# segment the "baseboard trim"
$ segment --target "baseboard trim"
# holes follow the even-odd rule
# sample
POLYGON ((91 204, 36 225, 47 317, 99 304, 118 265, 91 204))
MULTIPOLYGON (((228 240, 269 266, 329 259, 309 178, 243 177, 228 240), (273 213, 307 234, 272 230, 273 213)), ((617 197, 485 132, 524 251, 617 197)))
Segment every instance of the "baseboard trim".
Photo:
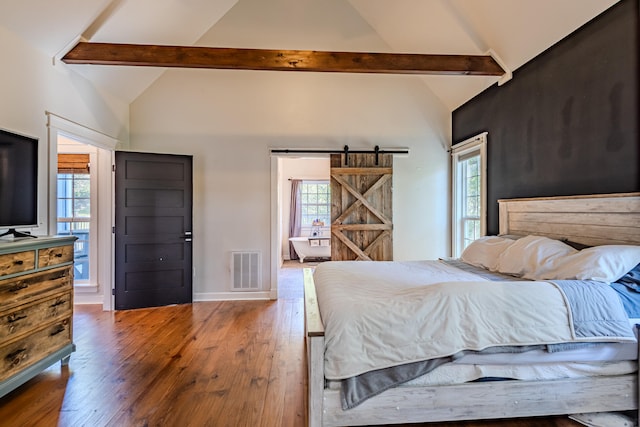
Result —
POLYGON ((81 304, 97 304, 102 305, 104 297, 102 295, 94 294, 89 295, 76 292, 74 296, 74 304, 80 305, 81 304))

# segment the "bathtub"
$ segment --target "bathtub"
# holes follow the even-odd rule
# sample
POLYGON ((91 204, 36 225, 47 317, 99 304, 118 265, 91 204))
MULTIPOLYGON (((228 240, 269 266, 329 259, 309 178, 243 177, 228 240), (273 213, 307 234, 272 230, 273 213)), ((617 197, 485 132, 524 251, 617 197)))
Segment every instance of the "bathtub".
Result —
POLYGON ((293 237, 288 239, 292 243, 301 263, 304 262, 304 258, 330 258, 331 256, 330 238, 326 237, 317 238, 313 237, 293 237))

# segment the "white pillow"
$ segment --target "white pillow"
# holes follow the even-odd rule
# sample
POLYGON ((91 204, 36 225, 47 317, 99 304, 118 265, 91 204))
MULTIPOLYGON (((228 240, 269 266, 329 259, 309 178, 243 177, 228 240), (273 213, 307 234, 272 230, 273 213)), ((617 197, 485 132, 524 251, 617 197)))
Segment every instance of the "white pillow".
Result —
POLYGON ((568 279, 587 280, 593 280, 608 283, 614 282, 623 276, 640 263, 640 246, 624 245, 604 245, 584 249, 577 253, 566 257, 557 261, 554 269, 537 275, 536 280, 549 279, 564 280, 568 279))
POLYGON ((502 273, 530 279, 535 279, 550 269, 554 269, 556 260, 562 257, 579 252, 570 246, 560 241, 541 236, 530 235, 517 240, 510 246, 499 256, 497 270, 502 273))
POLYGON ((490 236, 484 236, 470 243, 465 249, 461 255, 461 260, 470 264, 487 269, 491 271, 496 271, 497 267, 498 258, 502 252, 516 241, 506 237, 490 236))

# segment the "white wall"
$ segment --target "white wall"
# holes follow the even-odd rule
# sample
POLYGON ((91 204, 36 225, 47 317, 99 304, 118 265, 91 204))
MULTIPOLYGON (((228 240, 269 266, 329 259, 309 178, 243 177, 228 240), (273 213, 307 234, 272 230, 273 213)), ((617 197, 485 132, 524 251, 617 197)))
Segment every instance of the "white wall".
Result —
POLYGON ((48 155, 47 120, 45 112, 51 112, 57 115, 125 142, 128 141, 128 120, 129 108, 126 103, 94 88, 87 80, 74 73, 64 64, 53 65, 52 59, 40 51, 35 49, 11 32, 0 26, 0 57, 2 57, 2 78, 0 78, 0 128, 28 135, 39 139, 40 160, 40 174, 39 215, 40 227, 33 230, 34 234, 46 234, 48 219, 47 205, 48 192, 47 181, 49 174, 55 175, 58 171, 50 171, 47 159, 48 155))
POLYGON ((418 78, 407 76, 391 76, 313 73, 205 70, 169 70, 131 105, 131 150, 194 155, 194 296, 196 300, 229 297, 231 275, 229 267, 230 250, 257 250, 263 253, 262 281, 264 290, 271 289, 271 250, 279 246, 271 241, 271 228, 279 220, 271 218, 271 169, 270 148, 303 148, 340 149, 347 143, 352 149, 380 147, 385 148, 408 147, 409 156, 397 158, 394 164, 394 253, 397 260, 431 258, 448 255, 448 146, 450 138, 450 115, 446 109, 418 78))

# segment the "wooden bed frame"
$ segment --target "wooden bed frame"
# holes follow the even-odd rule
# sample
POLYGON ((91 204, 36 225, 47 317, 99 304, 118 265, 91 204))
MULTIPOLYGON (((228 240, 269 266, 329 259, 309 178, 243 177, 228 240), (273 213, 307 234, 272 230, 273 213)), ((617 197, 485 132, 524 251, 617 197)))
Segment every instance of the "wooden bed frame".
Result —
MULTIPOLYGON (((447 386, 413 387, 400 387, 386 391, 349 410, 341 410, 340 391, 325 388, 324 369, 324 327, 320 315, 311 269, 306 269, 304 273, 305 303, 305 321, 308 369, 308 425, 312 427, 325 426, 372 425, 538 416, 615 411, 639 410, 639 381, 638 374, 546 381, 504 381, 471 383, 447 386)), ((587 245, 618 244, 640 244, 640 193, 499 200, 500 218, 500 234, 534 234, 569 240, 587 245)))

